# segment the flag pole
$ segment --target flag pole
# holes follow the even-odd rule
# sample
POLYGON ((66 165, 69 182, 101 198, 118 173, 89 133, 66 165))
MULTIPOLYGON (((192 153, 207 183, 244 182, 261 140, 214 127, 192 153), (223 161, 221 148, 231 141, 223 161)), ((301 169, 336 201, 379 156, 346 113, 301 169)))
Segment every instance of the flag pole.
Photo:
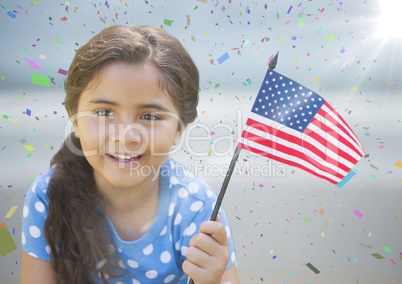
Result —
MULTIPOLYGON (((225 194, 236 163, 240 154, 241 148, 237 146, 230 163, 229 168, 227 172, 220 191, 215 205, 212 213, 210 219, 211 221, 215 221, 217 217, 225 194)), ((269 63, 269 67, 270 69, 274 69, 277 64, 279 51, 277 53, 269 63)), ((188 280, 187 284, 194 284, 193 278, 188 280)))

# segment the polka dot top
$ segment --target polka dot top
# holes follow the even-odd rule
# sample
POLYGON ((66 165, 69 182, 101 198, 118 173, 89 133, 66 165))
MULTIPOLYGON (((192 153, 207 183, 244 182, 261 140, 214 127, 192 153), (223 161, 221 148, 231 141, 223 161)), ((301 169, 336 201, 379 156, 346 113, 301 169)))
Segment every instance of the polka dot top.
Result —
MULTIPOLYGON (((186 283, 187 278, 182 269, 182 264, 185 259, 190 240, 198 231, 201 223, 209 219, 216 201, 216 193, 205 183, 172 158, 168 158, 160 171, 161 179, 160 199, 157 216, 151 228, 141 237, 134 241, 124 241, 118 235, 109 219, 107 220, 114 239, 114 245, 118 250, 120 257, 119 266, 127 270, 122 278, 109 278, 108 283, 131 283, 135 284, 142 283, 186 283)), ((27 253, 34 257, 50 261, 50 252, 43 231, 44 224, 47 216, 49 202, 46 192, 54 168, 50 168, 47 172, 36 178, 27 193, 23 210, 22 247, 27 253)), ((230 257, 227 268, 235 262, 235 256, 233 240, 225 212, 222 208, 219 213, 227 232, 230 251, 230 257)), ((101 279, 94 279, 94 283, 102 283, 101 279)))

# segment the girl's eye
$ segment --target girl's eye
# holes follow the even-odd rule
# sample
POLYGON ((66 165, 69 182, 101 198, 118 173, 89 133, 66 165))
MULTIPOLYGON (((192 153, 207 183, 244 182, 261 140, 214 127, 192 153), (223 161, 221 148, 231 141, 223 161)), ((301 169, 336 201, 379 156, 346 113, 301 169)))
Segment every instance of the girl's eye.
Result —
POLYGON ((96 111, 96 114, 99 116, 105 116, 111 118, 115 118, 115 114, 113 112, 106 109, 103 109, 96 111))
POLYGON ((141 119, 148 120, 157 120, 161 119, 155 114, 151 113, 145 113, 147 114, 143 114, 141 117, 141 119))

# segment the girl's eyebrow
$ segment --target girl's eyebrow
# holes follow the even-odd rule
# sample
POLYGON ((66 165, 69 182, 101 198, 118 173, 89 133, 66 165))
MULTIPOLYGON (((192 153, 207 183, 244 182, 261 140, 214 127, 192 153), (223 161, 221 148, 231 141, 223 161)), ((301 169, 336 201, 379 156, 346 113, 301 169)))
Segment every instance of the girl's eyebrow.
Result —
POLYGON ((153 103, 149 103, 151 104, 143 104, 139 105, 139 108, 142 109, 155 109, 161 111, 169 112, 171 111, 162 105, 153 103))
POLYGON ((120 105, 116 102, 108 100, 98 98, 94 98, 89 101, 90 104, 106 104, 114 106, 118 106, 120 105))
MULTIPOLYGON (((154 103, 150 103, 146 104, 141 104, 137 107, 140 109, 155 109, 161 111, 167 112, 171 112, 169 109, 164 106, 160 104, 154 103)), ((104 99, 98 98, 94 98, 89 101, 90 104, 105 104, 113 106, 119 106, 121 105, 117 102, 112 101, 104 99)))

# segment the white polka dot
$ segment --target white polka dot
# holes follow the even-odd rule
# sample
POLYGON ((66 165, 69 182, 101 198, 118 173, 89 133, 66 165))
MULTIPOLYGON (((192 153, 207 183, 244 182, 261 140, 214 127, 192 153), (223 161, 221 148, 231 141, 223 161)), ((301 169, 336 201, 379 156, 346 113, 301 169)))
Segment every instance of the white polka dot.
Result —
POLYGON ((132 280, 132 284, 141 284, 139 281, 133 278, 132 280))
POLYGON ((236 258, 236 257, 234 250, 231 254, 231 261, 234 262, 235 262, 236 258))
POLYGON ((45 210, 45 206, 42 202, 38 201, 35 203, 35 209, 39 212, 43 212, 45 210))
POLYGON ((24 246, 26 243, 26 237, 23 231, 21 234, 21 241, 24 246))
POLYGON ((120 282, 116 282, 116 284, 126 284, 124 282, 118 281, 120 282))
POLYGON ((33 225, 29 227, 29 232, 31 236, 35 238, 39 238, 41 234, 41 232, 39 228, 35 226, 33 226, 33 225))
POLYGON ((188 248, 189 247, 183 246, 181 248, 181 253, 183 256, 187 256, 186 255, 188 248))
POLYGON ((50 179, 50 177, 47 177, 45 181, 47 184, 49 183, 50 179))
POLYGON ((126 268, 122 260, 120 259, 118 263, 118 264, 121 268, 126 269, 126 268))
POLYGON ((167 230, 167 226, 165 225, 160 234, 160 236, 164 236, 162 235, 166 234, 167 230))
POLYGON ((170 188, 173 184, 174 185, 178 184, 179 181, 178 180, 175 176, 172 176, 170 179, 170 188))
POLYGON ((186 236, 186 235, 189 236, 193 235, 195 233, 196 229, 197 228, 195 223, 192 223, 184 230, 183 235, 186 236))
POLYGON ((195 201, 195 202, 191 204, 190 209, 191 211, 195 212, 200 211, 200 210, 203 206, 203 202, 201 201, 195 201))
POLYGON ((46 245, 45 250, 50 256, 50 254, 51 250, 49 245, 46 245))
POLYGON ((170 262, 171 258, 171 254, 167 251, 165 251, 161 254, 160 259, 162 263, 166 263, 170 262))
POLYGON ((150 244, 145 248, 143 249, 143 253, 146 255, 148 255, 152 253, 153 249, 153 245, 151 244, 150 244))
POLYGON ((174 225, 177 225, 181 223, 182 219, 182 216, 179 212, 176 216, 174 221, 174 225))
POLYGON ((180 250, 181 243, 180 240, 176 242, 175 247, 176 250, 180 250))
POLYGON ((29 252, 28 254, 32 256, 33 257, 38 258, 38 257, 35 253, 29 252))
POLYGON ((189 195, 188 194, 187 190, 183 187, 181 188, 180 188, 178 192, 178 196, 181 198, 185 198, 189 195))
POLYGON ((193 182, 190 182, 188 185, 188 189, 191 194, 193 194, 199 191, 199 188, 197 184, 193 182))
POLYGON ((208 198, 212 197, 214 194, 214 192, 210 190, 209 189, 206 193, 208 198))
POLYGON ((171 203, 169 207, 169 210, 168 215, 171 216, 172 216, 174 211, 175 205, 174 203, 171 203))
POLYGON ((37 184, 34 182, 31 187, 31 190, 34 194, 36 192, 36 188, 37 184))
POLYGON ((139 266, 138 262, 137 262, 134 260, 128 260, 127 262, 128 266, 132 267, 133 268, 138 268, 139 266))
POLYGON ((29 213, 29 208, 25 205, 24 204, 23 211, 23 216, 24 218, 28 217, 29 213))
POLYGON ((229 226, 225 226, 226 234, 227 234, 227 238, 230 238, 231 236, 231 232, 229 226))
POLYGON ((175 278, 175 275, 172 274, 168 276, 164 279, 164 283, 168 283, 172 282, 175 278))
POLYGON ((150 270, 145 273, 145 274, 147 278, 152 279, 156 278, 158 275, 157 271, 155 270, 150 270))

